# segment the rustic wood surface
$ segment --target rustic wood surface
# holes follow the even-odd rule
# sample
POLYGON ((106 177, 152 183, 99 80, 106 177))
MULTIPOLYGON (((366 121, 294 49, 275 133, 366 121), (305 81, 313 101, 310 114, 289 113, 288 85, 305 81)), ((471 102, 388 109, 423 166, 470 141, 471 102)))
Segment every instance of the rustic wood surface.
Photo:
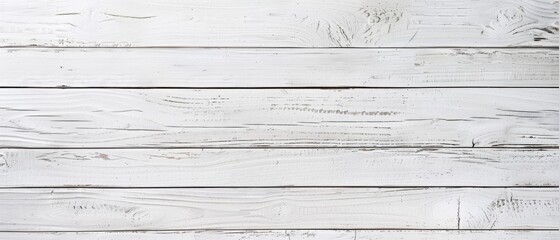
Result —
POLYGON ((216 230, 212 231, 163 231, 147 232, 143 231, 125 232, 41 232, 34 233, 32 232, 22 233, 20 232, 0 233, 0 240, 152 240, 156 239, 161 240, 197 240, 201 239, 206 240, 446 240, 450 239, 455 240, 524 240, 528 239, 547 240, 556 240, 559 236, 558 231, 542 231, 510 230, 504 231, 500 230, 484 231, 460 230, 416 230, 412 231, 406 230, 267 230, 223 231, 216 230))
POLYGON ((139 2, 130 0, 63 0, 53 1, 33 0, 29 1, 5 0, 1 2, 0 23, 0 46, 128 47, 149 46, 199 46, 300 47, 377 47, 476 46, 559 46, 558 30, 559 8, 555 0, 391 0, 299 0, 279 1, 239 0, 235 1, 223 0, 152 0, 139 2))
POLYGON ((193 88, 256 87, 488 87, 559 87, 559 50, 553 49, 350 49, 260 49, 256 48, 233 49, 229 48, 211 49, 204 48, 138 49, 105 48, 89 49, 62 48, 48 49, 26 48, 0 49, 4 57, 0 58, 0 86, 9 87, 185 87, 193 88))
POLYGON ((412 229, 559 229, 559 196, 557 188, 516 188, 512 189, 492 188, 462 188, 446 189, 442 188, 396 189, 362 188, 257 188, 123 189, 0 189, 0 211, 7 221, 0 222, 0 231, 79 231, 130 230, 224 229, 330 229, 349 228, 384 229, 389 228, 412 229))
POLYGON ((559 239, 559 0, 199 0, 1 0, 0 5, 0 240, 146 240, 151 239, 174 240, 274 240, 318 239, 343 240, 544 240, 559 239))
POLYGON ((559 142, 559 89, 430 89, 359 89, 337 90, 297 89, 208 89, 204 90, 174 89, 136 89, 132 90, 74 89, 70 90, 50 89, 0 89, 0 127, 3 133, 0 137, 0 147, 71 147, 75 148, 116 147, 399 147, 403 146, 410 147, 557 147, 559 142))
POLYGON ((199 187, 210 186, 214 187, 279 186, 394 186, 555 186, 559 186, 559 149, 494 149, 480 148, 460 149, 446 148, 436 149, 414 148, 401 149, 36 149, 7 149, 0 152, 0 187, 66 187, 70 186, 93 187, 199 187))

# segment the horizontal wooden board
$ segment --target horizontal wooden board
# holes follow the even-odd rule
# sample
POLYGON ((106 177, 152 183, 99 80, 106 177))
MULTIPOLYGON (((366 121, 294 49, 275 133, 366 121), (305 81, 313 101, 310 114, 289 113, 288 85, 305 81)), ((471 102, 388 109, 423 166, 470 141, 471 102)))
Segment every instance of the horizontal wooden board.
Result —
POLYGON ((240 188, 124 189, 0 189, 0 231, 84 231, 129 230, 223 229, 332 229, 349 228, 384 229, 388 228, 405 229, 559 229, 559 190, 555 188, 516 188, 512 189, 492 188, 455 188, 447 189, 439 188, 411 189, 399 188, 393 189, 361 188, 240 188))
POLYGON ((559 87, 559 50, 551 49, 339 49, 207 49, 203 48, 171 49, 105 49, 63 49, 10 48, 0 50, 0 86, 9 87, 164 87, 431 87, 477 87, 481 86, 528 87, 559 87))
POLYGON ((433 231, 417 230, 413 231, 405 230, 269 230, 221 231, 215 230, 213 231, 168 231, 146 232, 43 232, 35 233, 29 232, 25 233, 17 232, 0 232, 0 240, 157 240, 260 240, 450 240, 470 240, 474 239, 479 240, 555 240, 559 238, 559 231, 536 231, 514 230, 473 231, 469 230, 451 231, 437 230, 433 231))
POLYGON ((129 90, 83 89, 0 89, 0 147, 56 148, 181 147, 410 147, 556 147, 559 142, 559 89, 439 89, 357 89, 335 90, 299 89, 219 89, 203 90, 173 89, 133 89, 129 90))
POLYGON ((131 0, 67 0, 51 1, 33 0, 29 1, 3 0, 0 6, 0 46, 20 46, 24 45, 108 47, 167 46, 256 46, 279 47, 404 47, 451 46, 559 46, 559 7, 554 0, 433 0, 429 1, 415 0, 300 0, 278 1, 240 0, 235 1, 223 0, 152 0, 139 2, 131 0))
POLYGON ((206 149, 202 150, 196 149, 88 149, 84 150, 72 149, 33 150, 21 149, 6 149, 0 152, 0 187, 55 187, 78 186, 113 187, 177 187, 232 186, 236 187, 251 186, 559 186, 559 149, 535 150, 513 149, 405 149, 206 149))

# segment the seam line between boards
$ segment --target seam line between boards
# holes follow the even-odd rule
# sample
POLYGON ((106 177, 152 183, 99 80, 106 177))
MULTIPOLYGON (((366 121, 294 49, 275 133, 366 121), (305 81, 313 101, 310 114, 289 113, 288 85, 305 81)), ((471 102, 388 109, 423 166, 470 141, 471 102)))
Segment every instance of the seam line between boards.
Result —
POLYGON ((80 86, 70 86, 63 85, 59 86, 0 86, 0 89, 58 89, 62 90, 85 89, 128 89, 132 90, 137 89, 139 90, 144 89, 148 90, 150 89, 173 90, 284 90, 341 90, 364 89, 374 90, 395 89, 399 89, 404 90, 408 89, 412 90, 419 89, 559 89, 559 86, 428 86, 406 87, 378 87, 356 86, 320 86, 298 87, 141 87, 137 86, 133 87, 119 86, 90 86, 86 87, 80 86))
POLYGON ((163 229, 162 230, 150 229, 126 230, 127 229, 117 230, 96 230, 74 231, 0 231, 0 233, 101 233, 124 232, 136 233, 151 232, 191 232, 202 231, 233 232, 256 231, 282 231, 286 230, 301 231, 454 231, 458 232, 471 231, 475 232, 480 231, 488 232, 495 231, 525 232, 528 231, 546 231, 559 232, 559 229, 549 228, 539 228, 535 229, 533 228, 511 229, 504 228, 494 229, 468 229, 442 228, 438 229, 426 228, 260 228, 254 229, 248 228, 244 229, 210 228, 194 228, 188 229, 163 229))
POLYGON ((156 48, 163 49, 360 49, 364 50, 369 49, 375 50, 376 49, 382 50, 383 49, 392 49, 396 50, 401 49, 547 49, 554 50, 559 49, 559 46, 528 46, 530 45, 522 46, 454 46, 450 45, 444 46, 427 46, 405 47, 308 47, 300 46, 302 47, 294 46, 162 46, 113 46, 101 46, 97 47, 93 46, 59 46, 37 45, 10 45, 8 46, 0 46, 0 49, 26 48, 29 49, 158 49, 156 48))
POLYGON ((182 187, 178 186, 160 187, 111 187, 103 186, 99 187, 95 186, 74 186, 52 187, 46 187, 0 187, 0 190, 19 189, 118 189, 122 190, 131 189, 144 189, 148 190, 159 189, 366 189, 370 188, 383 189, 559 189, 559 186, 198 186, 182 187))
POLYGON ((0 150, 75 150, 139 150, 162 149, 193 150, 202 150, 206 149, 225 150, 263 150, 284 149, 288 150, 291 149, 295 150, 299 149, 303 150, 308 149, 308 150, 321 149, 355 149, 372 150, 395 149, 471 149, 492 149, 499 150, 497 149, 520 150, 550 150, 559 149, 559 146, 535 146, 513 147, 508 146, 498 147, 459 147, 437 146, 369 146, 338 146, 334 147, 322 146, 311 147, 313 146, 297 147, 169 147, 171 146, 165 147, 164 146, 158 147, 145 147, 141 146, 135 147, 28 147, 6 146, 2 146, 0 150))

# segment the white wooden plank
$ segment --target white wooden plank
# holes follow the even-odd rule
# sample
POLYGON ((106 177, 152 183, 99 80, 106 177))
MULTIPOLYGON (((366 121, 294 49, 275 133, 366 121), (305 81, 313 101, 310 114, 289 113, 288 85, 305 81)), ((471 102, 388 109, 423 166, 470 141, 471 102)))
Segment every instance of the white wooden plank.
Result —
POLYGON ((543 240, 555 240, 559 238, 559 231, 536 231, 516 230, 500 231, 502 230, 482 231, 461 230, 459 231, 430 230, 432 231, 418 230, 411 231, 409 230, 256 230, 234 231, 223 231, 216 230, 212 231, 169 231, 147 232, 34 232, 28 232, 24 233, 20 232, 0 232, 0 239, 3 240, 156 240, 248 240, 451 240, 543 240))
POLYGON ((407 229, 559 229, 559 191, 555 188, 517 188, 511 189, 489 188, 482 189, 462 188, 388 189, 366 188, 242 188, 122 189, 0 189, 0 231, 85 231, 130 230, 222 229, 334 229, 347 228, 384 229, 388 228, 407 229))
POLYGON ((409 147, 496 147, 557 146, 559 141, 559 89, 357 89, 335 90, 299 89, 273 89, 259 90, 217 89, 207 90, 147 89, 117 90, 94 89, 0 89, 0 147, 59 148, 178 147, 366 147, 404 146, 409 147))
POLYGON ((179 150, 175 149, 84 149, 54 149, 50 150, 6 149, 0 152, 0 187, 54 187, 77 186, 112 187, 175 187, 232 186, 236 187, 251 186, 559 186, 559 149, 538 150, 508 149, 405 149, 206 149, 202 150, 192 149, 179 150))
POLYGON ((430 1, 414 0, 305 0, 275 1, 241 0, 234 1, 222 0, 152 0, 139 2, 131 0, 63 0, 53 1, 33 0, 29 1, 3 0, 0 6, 0 46, 42 45, 47 46, 256 46, 283 47, 396 47, 441 46, 558 46, 559 5, 553 0, 434 0, 430 1))
POLYGON ((61 48, 53 49, 20 48, 16 49, 0 49, 0 86, 53 87, 61 86, 74 87, 325 87, 429 87, 460 86, 559 87, 559 51, 554 49, 352 49, 209 49, 202 48, 175 49, 65 49, 61 48))

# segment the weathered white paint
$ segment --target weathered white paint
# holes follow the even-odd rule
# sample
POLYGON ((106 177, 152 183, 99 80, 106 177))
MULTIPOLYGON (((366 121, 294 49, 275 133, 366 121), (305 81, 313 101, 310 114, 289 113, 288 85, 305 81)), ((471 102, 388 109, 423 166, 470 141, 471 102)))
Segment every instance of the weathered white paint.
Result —
POLYGON ((559 238, 559 76, 559 16, 558 0, 288 0, 284 1, 260 0, 84 0, 28 1, 6 0, 0 2, 0 85, 0 240, 43 239, 164 240, 187 239, 314 239, 353 240, 488 239, 507 240, 559 238), (369 87, 374 89, 323 90, 319 87, 369 87), (35 89, 39 87, 85 87, 93 89, 35 89), (291 88, 312 87, 316 89, 226 89, 222 88, 291 88), (141 89, 153 87, 196 89, 141 89), (509 89, 498 87, 548 87, 509 89), (131 88, 106 90, 98 87, 131 88), (510 186, 535 188, 505 188, 510 186))
POLYGON ((0 223, 0 231, 82 231, 129 230, 223 229, 334 229, 345 228, 384 229, 389 228, 408 229, 559 229, 559 192, 557 188, 515 188, 511 189, 493 188, 456 188, 452 189, 438 188, 409 189, 401 188, 232 188, 100 189, 0 189, 0 210, 3 219, 0 223))
POLYGON ((271 186, 559 186, 559 149, 537 150, 511 149, 405 149, 202 149, 81 149, 53 149, 49 150, 9 149, 0 152, 0 187, 63 187, 67 186, 98 187, 176 187, 233 186, 237 187, 256 186, 266 187, 271 186))
POLYGON ((267 231, 263 230, 229 231, 175 231, 137 232, 48 232, 30 233, 12 232, 8 233, 4 232, 0 232, 0 240, 475 240, 525 240, 529 239, 540 240, 555 240, 559 238, 559 231, 517 231, 513 230, 503 231, 499 230, 487 231, 447 231, 435 230, 429 231, 417 230, 413 231, 405 230, 275 230, 267 231))
POLYGON ((303 47, 408 47, 429 46, 558 46, 559 5, 553 0, 427 0, 291 0, 285 1, 235 0, 154 0, 144 1, 122 0, 62 0, 54 1, 32 0, 5 0, 0 3, 0 46, 44 45, 49 46, 234 46, 303 47))
POLYGON ((151 89, 114 90, 92 89, 0 89, 0 147, 70 147, 75 148, 116 147, 338 147, 343 146, 362 147, 409 146, 418 147, 494 147, 557 146, 559 142, 559 89, 358 89, 336 90, 300 89, 207 89, 203 90, 151 89))
POLYGON ((559 87, 559 51, 554 49, 354 49, 207 49, 203 48, 171 49, 72 49, 65 48, 47 49, 25 48, 10 49, 0 49, 0 86, 55 87, 61 86, 72 87, 349 87, 440 87, 449 86, 473 87, 484 86, 527 87, 559 87))

